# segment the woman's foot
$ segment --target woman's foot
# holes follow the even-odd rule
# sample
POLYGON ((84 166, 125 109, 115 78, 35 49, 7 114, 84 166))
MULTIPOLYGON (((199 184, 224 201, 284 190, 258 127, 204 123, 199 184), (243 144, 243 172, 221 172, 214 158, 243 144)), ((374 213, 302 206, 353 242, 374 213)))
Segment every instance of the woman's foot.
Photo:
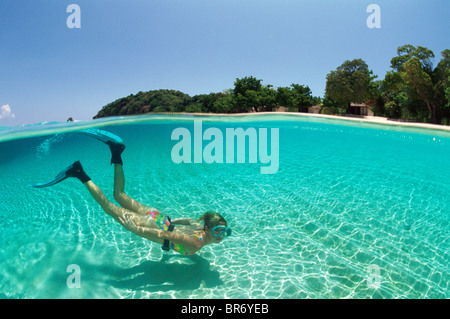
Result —
POLYGON ((125 145, 122 143, 115 143, 111 141, 109 141, 106 143, 110 148, 112 157, 111 158, 111 164, 119 164, 123 166, 123 162, 121 158, 121 155, 124 149, 125 149, 125 145))
POLYGON ((111 164, 117 164, 124 165, 121 158, 121 154, 125 148, 123 141, 120 137, 110 132, 98 129, 88 129, 86 130, 80 131, 80 133, 93 137, 102 142, 106 144, 110 147, 112 157, 111 160, 111 164))

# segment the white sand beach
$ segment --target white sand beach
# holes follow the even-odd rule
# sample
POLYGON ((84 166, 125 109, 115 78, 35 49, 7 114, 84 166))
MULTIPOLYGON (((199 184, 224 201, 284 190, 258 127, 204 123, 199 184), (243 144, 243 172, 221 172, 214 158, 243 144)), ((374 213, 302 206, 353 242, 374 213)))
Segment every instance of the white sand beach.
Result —
POLYGON ((450 131, 450 126, 440 125, 436 124, 413 122, 404 122, 397 120, 392 120, 385 117, 369 116, 345 116, 329 115, 312 113, 294 112, 253 112, 249 113, 169 113, 172 114, 195 115, 196 116, 256 116, 272 114, 285 115, 305 117, 326 118, 330 119, 350 121, 359 122, 365 122, 395 126, 401 126, 415 128, 420 128, 437 130, 450 131))

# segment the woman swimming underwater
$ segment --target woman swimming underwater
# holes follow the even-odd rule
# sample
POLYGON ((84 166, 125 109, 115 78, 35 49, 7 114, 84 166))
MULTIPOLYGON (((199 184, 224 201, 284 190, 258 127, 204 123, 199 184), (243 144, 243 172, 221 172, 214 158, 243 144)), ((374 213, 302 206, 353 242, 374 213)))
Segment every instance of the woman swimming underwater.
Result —
POLYGON ((57 175, 53 181, 46 183, 40 183, 28 186, 38 188, 52 186, 70 177, 78 178, 85 186, 93 197, 105 212, 127 229, 137 235, 163 245, 163 249, 167 251, 171 249, 185 255, 192 255, 204 246, 220 242, 226 237, 231 235, 231 230, 227 225, 226 221, 219 213, 207 212, 197 220, 190 218, 180 218, 171 220, 168 216, 164 216, 154 208, 145 206, 127 195, 124 190, 125 180, 121 155, 125 146, 120 138, 108 132, 97 130, 87 130, 80 133, 92 136, 105 143, 109 146, 112 154, 111 162, 114 166, 114 198, 122 207, 116 205, 107 199, 103 192, 88 176, 84 171, 78 160, 57 175), (199 222, 203 220, 203 225, 199 222))

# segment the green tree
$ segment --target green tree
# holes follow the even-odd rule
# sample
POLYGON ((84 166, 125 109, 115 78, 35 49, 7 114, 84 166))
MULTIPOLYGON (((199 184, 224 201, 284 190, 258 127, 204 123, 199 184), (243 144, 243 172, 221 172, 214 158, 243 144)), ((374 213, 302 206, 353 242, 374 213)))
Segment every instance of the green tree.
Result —
POLYGON ((368 67, 368 66, 362 59, 356 59, 351 61, 347 60, 342 65, 338 67, 336 71, 332 71, 327 75, 326 90, 326 96, 343 105, 346 105, 347 112, 349 112, 350 105, 352 102, 359 103, 364 102, 371 97, 371 82, 377 77, 372 75, 373 73, 368 67))
POLYGON ((288 87, 278 87, 275 94, 276 100, 276 105, 283 106, 289 108, 293 107, 297 108, 299 112, 307 112, 307 108, 313 105, 320 103, 320 97, 312 97, 312 92, 308 86, 293 83, 288 87))
POLYGON ((396 71, 388 71, 386 74, 384 79, 382 83, 383 90, 386 94, 386 92, 398 93, 405 90, 405 86, 403 82, 402 79, 400 72, 396 71))
POLYGON ((257 101, 258 103, 256 109, 258 111, 272 111, 273 108, 277 106, 276 96, 277 92, 274 89, 272 85, 268 85, 266 86, 262 86, 258 93, 257 101))
POLYGON ((435 57, 433 52, 426 48, 419 46, 417 48, 411 45, 404 45, 397 50, 398 56, 391 59, 391 67, 397 71, 401 80, 404 84, 404 89, 411 98, 422 101, 426 105, 431 123, 440 123, 442 116, 448 112, 447 107, 447 102, 445 94, 449 84, 448 78, 450 74, 450 50, 445 50, 441 52, 442 58, 435 68, 433 69, 432 59, 435 57))
POLYGON ((263 85, 261 80, 251 76, 249 77, 237 78, 234 84, 234 88, 232 92, 233 103, 230 103, 230 99, 226 101, 233 106, 232 112, 263 111, 270 110, 276 106, 276 91, 274 90, 272 85, 263 85))
POLYGON ((253 110, 257 110, 259 103, 259 94, 262 88, 262 80, 256 78, 252 76, 249 77, 237 78, 234 84, 233 94, 235 110, 237 112, 247 112, 253 110))
POLYGON ((376 80, 370 82, 369 87, 369 98, 364 102, 369 106, 376 116, 384 115, 385 108, 385 104, 384 93, 385 95, 384 86, 384 82, 381 80, 374 81, 376 80))
POLYGON ((445 90, 445 97, 447 101, 446 103, 446 107, 450 107, 450 84, 449 86, 450 82, 450 76, 448 79, 447 86, 445 90))
POLYGON ((298 107, 298 111, 301 112, 307 112, 309 107, 313 105, 314 100, 312 94, 312 92, 308 86, 301 85, 297 84, 291 84, 293 95, 295 102, 294 106, 298 107))
POLYGON ((277 106, 283 106, 287 108, 290 108, 294 106, 297 102, 292 92, 292 88, 288 87, 278 87, 276 93, 275 98, 276 96, 276 102, 277 106))
POLYGON ((248 77, 240 78, 236 78, 236 80, 234 83, 234 88, 233 92, 235 95, 240 94, 244 96, 246 95, 247 91, 259 91, 262 87, 262 80, 256 78, 252 76, 248 77))
POLYGON ((236 103, 234 98, 233 95, 229 94, 228 95, 224 95, 224 96, 217 99, 214 103, 213 108, 215 113, 230 113, 235 111, 236 107, 236 103))
POLYGON ((179 91, 173 90, 153 90, 155 91, 139 92, 135 95, 132 94, 108 104, 102 108, 94 118, 118 115, 140 114, 150 112, 182 112, 188 110, 198 110, 198 107, 194 106, 189 106, 196 103, 190 96, 179 91))
POLYGON ((404 80, 400 71, 392 70, 387 72, 381 86, 381 93, 384 103, 384 110, 381 114, 390 118, 413 118, 418 119, 423 117, 423 113, 420 107, 423 103, 413 98, 408 94, 408 90, 404 80))
POLYGON ((429 49, 421 46, 415 47, 413 45, 407 44, 397 48, 397 57, 391 58, 391 68, 397 71, 402 71, 405 63, 412 58, 416 58, 419 60, 422 69, 430 73, 432 72, 433 66, 432 68, 433 63, 432 61, 435 56, 433 52, 429 49))
POLYGON ((341 107, 343 106, 328 96, 326 94, 324 98, 322 101, 322 108, 321 113, 335 115, 335 114, 339 115, 345 113, 346 109, 341 107))
POLYGON ((201 104, 201 108, 203 112, 208 112, 215 113, 216 111, 214 105, 216 101, 225 95, 226 94, 220 93, 209 93, 211 94, 198 95, 193 97, 193 100, 201 104))

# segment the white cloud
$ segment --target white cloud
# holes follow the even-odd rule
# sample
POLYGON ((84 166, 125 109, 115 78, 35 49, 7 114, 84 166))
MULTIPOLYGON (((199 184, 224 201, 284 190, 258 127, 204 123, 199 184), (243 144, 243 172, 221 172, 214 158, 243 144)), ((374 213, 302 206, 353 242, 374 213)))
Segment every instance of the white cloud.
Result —
POLYGON ((3 105, 0 109, 0 119, 9 118, 15 119, 15 115, 11 112, 11 108, 10 105, 6 104, 7 105, 3 105))

